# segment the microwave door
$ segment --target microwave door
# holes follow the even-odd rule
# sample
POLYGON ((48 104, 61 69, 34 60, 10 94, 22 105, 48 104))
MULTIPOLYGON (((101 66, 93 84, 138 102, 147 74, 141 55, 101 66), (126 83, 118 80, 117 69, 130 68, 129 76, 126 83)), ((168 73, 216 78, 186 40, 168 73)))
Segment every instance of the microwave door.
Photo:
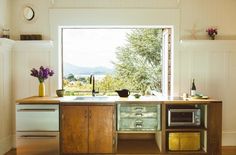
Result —
POLYGON ((191 109, 170 109, 168 112, 168 126, 187 126, 194 125, 195 121, 193 120, 195 120, 194 111, 191 109))

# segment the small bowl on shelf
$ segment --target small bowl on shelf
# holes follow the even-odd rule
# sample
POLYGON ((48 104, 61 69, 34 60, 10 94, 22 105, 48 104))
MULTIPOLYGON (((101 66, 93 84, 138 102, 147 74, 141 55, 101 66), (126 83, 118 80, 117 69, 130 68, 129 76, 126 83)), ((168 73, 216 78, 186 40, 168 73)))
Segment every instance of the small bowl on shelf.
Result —
POLYGON ((134 96, 137 100, 138 99, 142 96, 139 94, 134 94, 134 96))
POLYGON ((58 97, 63 97, 64 95, 65 90, 63 89, 60 89, 56 90, 56 93, 58 97))

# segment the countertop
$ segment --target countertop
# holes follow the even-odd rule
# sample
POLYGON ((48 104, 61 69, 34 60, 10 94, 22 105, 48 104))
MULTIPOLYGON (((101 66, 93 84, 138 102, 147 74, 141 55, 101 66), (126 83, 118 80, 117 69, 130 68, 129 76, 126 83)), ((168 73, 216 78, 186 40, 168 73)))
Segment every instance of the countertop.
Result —
POLYGON ((194 99, 188 98, 184 100, 180 97, 167 97, 167 98, 152 96, 143 96, 138 99, 137 99, 132 96, 128 97, 129 98, 115 97, 109 97, 105 100, 74 100, 75 98, 75 96, 60 97, 52 96, 39 97, 37 96, 33 96, 21 99, 20 99, 15 102, 18 104, 79 104, 105 104, 107 105, 119 103, 140 103, 140 102, 144 103, 148 102, 149 103, 157 103, 180 104, 187 104, 185 103, 192 104, 196 104, 196 103, 200 104, 217 103, 221 102, 220 100, 208 99, 194 99))

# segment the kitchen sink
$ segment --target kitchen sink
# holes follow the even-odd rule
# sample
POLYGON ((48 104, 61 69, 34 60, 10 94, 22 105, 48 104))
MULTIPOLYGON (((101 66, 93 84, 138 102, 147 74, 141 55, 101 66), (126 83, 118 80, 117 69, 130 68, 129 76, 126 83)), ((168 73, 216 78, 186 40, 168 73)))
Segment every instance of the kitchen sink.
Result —
POLYGON ((106 101, 112 98, 109 97, 107 96, 94 96, 96 97, 88 96, 79 96, 73 99, 76 101, 106 101))
POLYGON ((108 103, 113 102, 117 100, 117 96, 94 96, 96 97, 90 96, 67 96, 63 97, 60 101, 64 103, 84 103, 84 102, 88 103, 92 102, 93 103, 104 103, 104 102, 108 103))

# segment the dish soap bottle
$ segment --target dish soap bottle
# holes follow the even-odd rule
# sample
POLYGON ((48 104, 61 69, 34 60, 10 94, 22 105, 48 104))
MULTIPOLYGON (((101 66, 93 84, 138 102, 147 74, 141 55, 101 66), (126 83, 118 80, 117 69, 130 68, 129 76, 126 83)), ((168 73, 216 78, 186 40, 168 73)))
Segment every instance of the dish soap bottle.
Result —
POLYGON ((193 79, 191 89, 190 95, 193 96, 197 95, 196 94, 196 88, 195 83, 195 79, 193 79))

